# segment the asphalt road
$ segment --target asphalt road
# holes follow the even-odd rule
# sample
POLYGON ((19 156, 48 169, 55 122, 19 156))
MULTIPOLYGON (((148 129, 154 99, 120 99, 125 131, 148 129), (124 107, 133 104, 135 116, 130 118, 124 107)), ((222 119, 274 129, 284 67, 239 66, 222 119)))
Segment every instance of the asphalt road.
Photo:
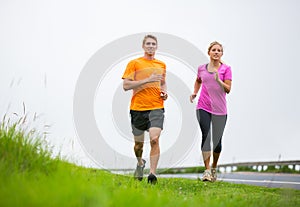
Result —
MULTIPOLYGON (((273 188, 291 188, 295 189, 300 190, 300 175, 298 174, 289 174, 269 173, 239 172, 235 172, 233 173, 224 173, 218 174, 218 180, 221 181, 241 184, 245 184, 261 186, 273 188)), ((202 175, 200 174, 162 174, 158 176, 161 177, 176 177, 192 179, 201 179, 202 175)))

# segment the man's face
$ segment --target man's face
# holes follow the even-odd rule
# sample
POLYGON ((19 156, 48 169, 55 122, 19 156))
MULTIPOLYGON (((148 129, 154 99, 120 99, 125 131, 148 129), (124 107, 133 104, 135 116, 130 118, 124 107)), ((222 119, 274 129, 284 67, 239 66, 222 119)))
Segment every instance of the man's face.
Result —
POLYGON ((150 38, 147 38, 143 46, 143 48, 146 54, 152 56, 154 55, 156 50, 157 50, 157 43, 154 39, 150 38))

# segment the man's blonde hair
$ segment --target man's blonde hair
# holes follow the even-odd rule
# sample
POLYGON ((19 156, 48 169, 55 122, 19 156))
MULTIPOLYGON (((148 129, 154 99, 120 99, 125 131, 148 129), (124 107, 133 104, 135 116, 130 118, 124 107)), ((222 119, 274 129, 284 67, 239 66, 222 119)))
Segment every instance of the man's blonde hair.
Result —
POLYGON ((147 39, 150 38, 155 40, 157 45, 157 42, 158 44, 157 39, 155 36, 149 34, 145 36, 143 40, 143 45, 144 45, 147 39))

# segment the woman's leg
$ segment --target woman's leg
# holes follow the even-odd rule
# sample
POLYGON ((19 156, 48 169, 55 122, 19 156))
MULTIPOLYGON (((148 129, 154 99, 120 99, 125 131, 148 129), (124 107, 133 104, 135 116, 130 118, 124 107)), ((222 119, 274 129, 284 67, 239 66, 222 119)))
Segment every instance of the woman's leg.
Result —
POLYGON ((197 117, 200 127, 202 133, 202 137, 201 148, 203 158, 205 167, 206 169, 210 169, 210 165, 211 149, 210 143, 211 141, 211 135, 210 131, 211 119, 211 114, 201 109, 197 110, 197 117))
POLYGON ((226 123, 227 119, 227 115, 212 115, 212 128, 213 146, 213 159, 212 168, 216 168, 222 149, 222 138, 226 123))

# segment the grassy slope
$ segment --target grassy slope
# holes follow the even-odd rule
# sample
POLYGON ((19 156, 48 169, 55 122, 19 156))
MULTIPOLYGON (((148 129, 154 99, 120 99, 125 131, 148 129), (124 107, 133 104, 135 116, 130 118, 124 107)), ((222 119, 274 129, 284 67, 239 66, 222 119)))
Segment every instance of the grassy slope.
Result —
POLYGON ((200 181, 181 179, 159 179, 159 183, 154 186, 147 184, 145 180, 141 182, 135 181, 130 177, 119 175, 114 175, 105 171, 79 167, 63 161, 57 158, 52 159, 50 153, 37 138, 32 139, 30 135, 21 132, 14 126, 8 127, 2 123, 0 133, 0 206, 140 206, 146 207, 151 206, 231 206, 300 206, 300 191, 288 189, 272 189, 268 188, 227 183, 223 182, 209 183, 204 183, 200 181))

